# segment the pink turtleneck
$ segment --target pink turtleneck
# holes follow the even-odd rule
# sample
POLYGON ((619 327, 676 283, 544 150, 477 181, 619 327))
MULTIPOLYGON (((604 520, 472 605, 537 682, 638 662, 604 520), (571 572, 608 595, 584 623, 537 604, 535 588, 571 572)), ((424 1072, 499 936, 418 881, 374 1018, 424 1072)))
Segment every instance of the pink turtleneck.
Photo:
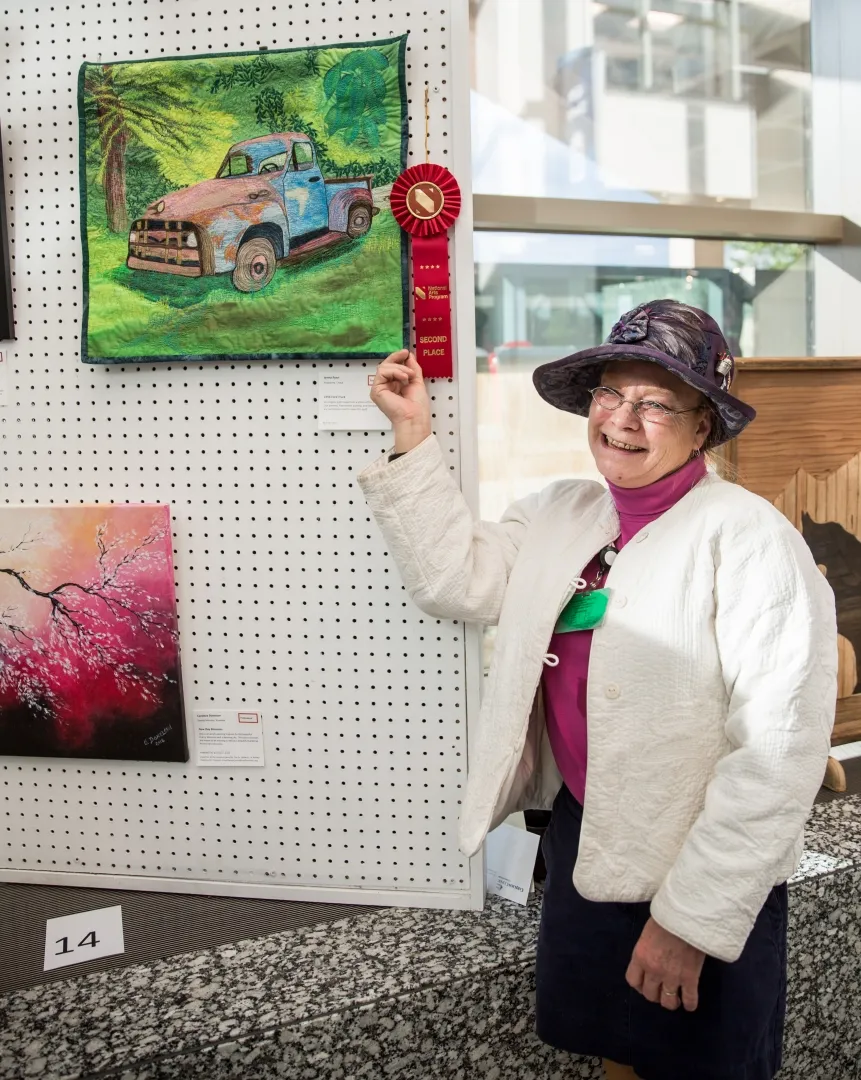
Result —
MULTIPOLYGON (((575 631, 552 636, 548 651, 559 658, 558 666, 544 668, 543 688, 548 734, 555 759, 567 787, 580 803, 584 802, 587 761, 587 729, 586 690, 592 631, 575 631)), ((620 534, 615 546, 620 550, 643 528, 671 508, 701 480, 707 471, 703 457, 696 457, 675 472, 648 486, 634 489, 608 485, 620 518, 620 534)), ((597 556, 581 573, 590 584, 598 572, 597 556)))

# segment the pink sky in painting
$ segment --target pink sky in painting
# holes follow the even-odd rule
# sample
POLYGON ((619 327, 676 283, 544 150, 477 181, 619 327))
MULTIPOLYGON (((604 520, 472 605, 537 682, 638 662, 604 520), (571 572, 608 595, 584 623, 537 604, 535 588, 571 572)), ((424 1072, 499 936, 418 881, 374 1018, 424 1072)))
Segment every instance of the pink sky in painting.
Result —
POLYGON ((176 692, 178 661, 170 520, 167 506, 97 506, 71 507, 5 507, 0 510, 0 710, 14 708, 52 719, 59 749, 86 746, 98 738, 100 725, 133 724, 155 715, 176 692))

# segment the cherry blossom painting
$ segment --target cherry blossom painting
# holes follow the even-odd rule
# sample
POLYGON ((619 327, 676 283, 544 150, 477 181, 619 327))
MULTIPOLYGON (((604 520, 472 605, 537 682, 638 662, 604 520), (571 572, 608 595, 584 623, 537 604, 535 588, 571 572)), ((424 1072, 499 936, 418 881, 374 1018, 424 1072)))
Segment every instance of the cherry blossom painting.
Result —
POLYGON ((187 761, 188 752, 182 699, 169 507, 161 505, 84 505, 78 506, 0 507, 0 754, 157 761, 187 761))

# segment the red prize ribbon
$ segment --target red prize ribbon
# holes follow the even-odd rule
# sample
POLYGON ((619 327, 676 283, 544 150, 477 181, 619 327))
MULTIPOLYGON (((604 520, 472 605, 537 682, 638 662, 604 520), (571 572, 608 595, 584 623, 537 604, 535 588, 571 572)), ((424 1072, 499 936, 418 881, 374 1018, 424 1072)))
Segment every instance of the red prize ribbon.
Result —
POLYGON ((404 171, 393 184, 390 199, 391 210, 400 227, 410 234, 413 276, 414 326, 417 359, 426 377, 452 377, 453 361, 451 337, 450 277, 447 230, 452 226, 460 211, 461 195, 457 181, 449 170, 443 166, 427 163, 413 166, 404 171))

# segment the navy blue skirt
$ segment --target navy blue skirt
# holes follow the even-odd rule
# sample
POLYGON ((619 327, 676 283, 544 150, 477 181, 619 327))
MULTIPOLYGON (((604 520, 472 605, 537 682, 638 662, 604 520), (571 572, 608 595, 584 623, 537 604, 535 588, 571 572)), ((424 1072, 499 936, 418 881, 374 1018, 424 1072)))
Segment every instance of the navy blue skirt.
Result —
POLYGON ((578 850, 583 808, 564 786, 558 797, 542 844, 547 871, 539 937, 537 967, 537 1033, 546 1044, 581 1055, 604 1058, 633 1067, 641 1080, 771 1080, 780 1067, 786 998, 787 885, 773 889, 760 913, 740 959, 732 965, 707 956, 700 979, 697 1011, 667 1010, 628 987, 625 976, 635 946, 649 917, 649 903, 596 903, 581 898, 571 881, 578 850))

